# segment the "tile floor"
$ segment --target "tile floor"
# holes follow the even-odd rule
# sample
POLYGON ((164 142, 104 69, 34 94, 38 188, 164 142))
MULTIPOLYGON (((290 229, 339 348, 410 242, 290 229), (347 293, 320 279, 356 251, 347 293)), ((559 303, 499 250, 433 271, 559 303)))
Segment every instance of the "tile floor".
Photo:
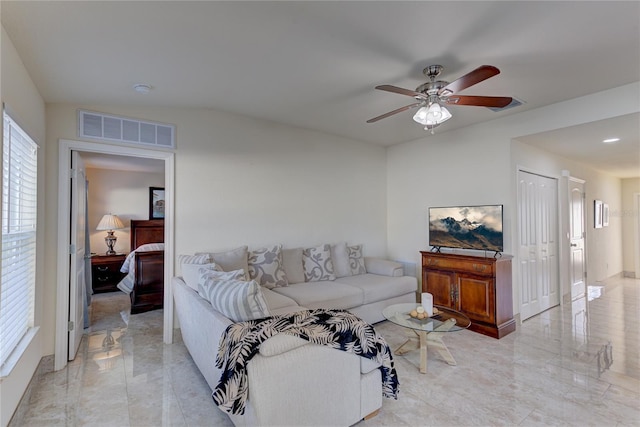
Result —
MULTIPOLYGON (((429 353, 429 373, 418 373, 419 351, 395 357, 400 383, 400 396, 397 401, 386 399, 378 416, 357 426, 502 426, 529 425, 623 426, 640 425, 640 280, 616 278, 591 289, 589 297, 551 309, 524 322, 515 332, 498 341, 466 330, 449 334, 444 339, 458 363, 456 367, 445 364, 436 353, 429 353)), ((51 373, 51 357, 44 360, 10 426, 231 426, 229 419, 213 405, 208 387, 192 362, 178 335, 174 345, 162 345, 162 310, 128 316, 128 298, 120 293, 95 295, 92 311, 93 326, 83 340, 78 357, 63 370, 51 373)), ((404 340, 406 332, 401 328, 384 321, 376 326, 394 349, 404 340)))

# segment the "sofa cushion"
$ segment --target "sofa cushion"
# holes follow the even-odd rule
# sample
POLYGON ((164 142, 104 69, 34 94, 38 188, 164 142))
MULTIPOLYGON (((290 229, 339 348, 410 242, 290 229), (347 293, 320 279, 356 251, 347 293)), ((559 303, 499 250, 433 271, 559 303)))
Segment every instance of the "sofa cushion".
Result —
POLYGON ((331 257, 330 247, 329 243, 315 247, 303 249, 302 258, 305 278, 305 282, 328 281, 335 280, 335 276, 334 269, 331 257))
POLYGON ((248 268, 249 278, 255 280, 261 285, 268 288, 272 288, 278 286, 287 286, 288 282, 283 266, 281 245, 271 246, 249 251, 248 256, 248 268))
POLYGON ((292 249, 282 249, 282 254, 284 270, 287 278, 288 284, 297 283, 301 283, 305 281, 304 270, 302 260, 302 256, 303 248, 294 248, 292 249))
POLYGON ((348 246, 349 260, 352 275, 366 274, 365 264, 362 249, 362 245, 355 245, 353 246, 348 246))
POLYGON ((311 282, 301 283, 280 288, 274 288, 273 291, 286 296, 296 301, 298 305, 306 307, 310 309, 322 308, 329 309, 346 309, 363 304, 363 290, 346 284, 333 281, 324 281, 322 282, 311 282))
POLYGON ((278 309, 285 307, 294 306, 298 306, 296 301, 284 295, 267 288, 263 288, 262 293, 264 297, 268 307, 270 311, 278 309))
POLYGON ((214 309, 235 322, 251 320, 271 316, 263 295, 261 286, 254 280, 248 282, 239 280, 229 280, 219 281, 213 278, 209 278, 198 284, 198 294, 209 302, 214 309))
POLYGON ((334 271, 336 278, 344 277, 352 275, 351 269, 349 261, 349 254, 346 242, 341 242, 331 246, 331 256, 334 268, 334 271))
POLYGON ((363 304, 366 304, 384 300, 408 293, 417 291, 416 279, 410 276, 394 277, 390 277, 367 273, 349 277, 341 278, 334 283, 345 284, 360 289, 363 293, 363 304))
POLYGON ((235 249, 223 252, 213 253, 196 253, 196 255, 209 255, 210 259, 221 267, 225 271, 231 271, 241 269, 248 273, 248 246, 243 246, 235 249))

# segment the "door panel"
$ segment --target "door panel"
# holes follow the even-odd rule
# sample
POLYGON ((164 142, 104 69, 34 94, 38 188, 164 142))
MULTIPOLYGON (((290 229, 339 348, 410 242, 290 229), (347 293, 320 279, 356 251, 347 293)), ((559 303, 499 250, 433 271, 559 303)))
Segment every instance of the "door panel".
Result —
POLYGON ((84 164, 78 153, 73 150, 72 155, 72 169, 71 190, 71 233, 70 240, 71 244, 69 294, 70 299, 69 310, 69 322, 73 325, 73 329, 69 331, 68 350, 68 360, 74 360, 82 338, 84 327, 84 310, 86 286, 85 279, 85 244, 86 180, 84 164))
POLYGON ((558 232, 557 180, 523 171, 518 171, 518 234, 519 238, 518 247, 520 286, 520 302, 521 316, 523 320, 558 304, 560 300, 558 276, 557 238, 558 232))
POLYGON ((424 291, 433 294, 433 304, 454 308, 456 309, 459 307, 454 307, 454 301, 452 297, 452 292, 455 285, 453 273, 434 271, 427 271, 423 277, 425 289, 424 291))
POLYGON ((586 269, 585 239, 584 202, 584 182, 570 179, 569 183, 570 221, 569 227, 570 233, 570 270, 571 296, 572 300, 585 296, 586 291, 586 279, 585 275, 586 269))
POLYGON ((459 276, 458 282, 459 296, 457 299, 460 303, 459 309, 467 314, 470 319, 492 323, 495 322, 495 285, 493 279, 477 278, 469 276, 459 276))

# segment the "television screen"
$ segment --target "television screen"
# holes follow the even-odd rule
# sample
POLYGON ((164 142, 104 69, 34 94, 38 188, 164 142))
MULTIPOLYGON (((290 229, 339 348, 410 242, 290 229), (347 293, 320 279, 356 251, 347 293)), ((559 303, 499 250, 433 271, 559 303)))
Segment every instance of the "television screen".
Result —
POLYGON ((436 247, 483 250, 499 252, 503 252, 503 231, 502 227, 503 221, 503 205, 489 205, 483 206, 439 207, 429 207, 429 245, 436 247))

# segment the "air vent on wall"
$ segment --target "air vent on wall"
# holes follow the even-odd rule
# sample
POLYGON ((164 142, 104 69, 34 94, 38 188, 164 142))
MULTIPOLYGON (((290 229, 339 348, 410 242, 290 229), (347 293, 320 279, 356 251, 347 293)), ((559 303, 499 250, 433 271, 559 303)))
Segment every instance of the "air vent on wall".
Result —
POLYGON ((525 102, 513 97, 512 96, 512 101, 504 107, 500 108, 492 107, 486 107, 489 109, 494 112, 498 112, 513 108, 521 105, 525 102))
POLYGON ((79 110, 79 115, 78 119, 79 127, 78 131, 79 137, 131 144, 136 145, 154 146, 160 148, 175 148, 175 126, 167 124, 145 121, 124 117, 109 115, 101 113, 79 110))

